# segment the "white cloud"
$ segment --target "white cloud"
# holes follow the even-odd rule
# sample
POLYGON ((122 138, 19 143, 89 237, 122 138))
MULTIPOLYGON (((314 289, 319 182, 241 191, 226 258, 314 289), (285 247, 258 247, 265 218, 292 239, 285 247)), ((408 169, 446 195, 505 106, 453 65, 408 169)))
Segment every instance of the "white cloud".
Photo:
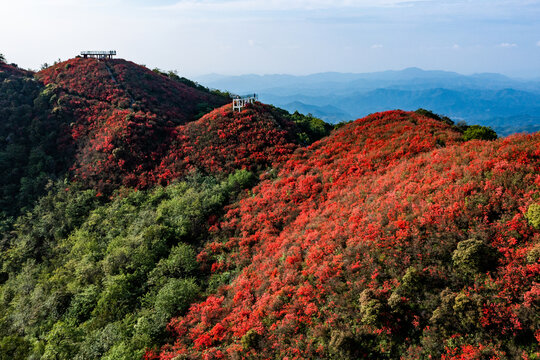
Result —
POLYGON ((497 46, 504 48, 508 48, 517 47, 517 44, 513 43, 509 43, 505 42, 503 43, 501 43, 497 46))
POLYGON ((536 44, 536 46, 539 46, 540 48, 540 39, 536 44))
POLYGON ((169 10, 174 9, 188 11, 192 10, 197 11, 279 11, 302 10, 316 10, 333 9, 356 8, 390 7, 402 5, 409 5, 412 1, 398 0, 268 0, 264 1, 254 0, 181 0, 173 5, 158 7, 156 9, 165 9, 169 10))
POLYGON ((381 44, 375 44, 371 45, 372 50, 373 49, 376 49, 383 48, 383 45, 381 44))
POLYGON ((460 49, 460 45, 458 44, 454 44, 452 47, 452 49, 457 50, 459 50, 460 49))

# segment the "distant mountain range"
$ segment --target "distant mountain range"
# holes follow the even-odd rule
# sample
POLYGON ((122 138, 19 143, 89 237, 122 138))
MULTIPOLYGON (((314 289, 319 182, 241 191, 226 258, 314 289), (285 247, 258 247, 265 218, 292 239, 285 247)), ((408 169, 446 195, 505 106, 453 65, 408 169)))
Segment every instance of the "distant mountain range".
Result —
POLYGON ((213 74, 196 78, 202 85, 239 94, 257 92, 262 102, 270 103, 288 110, 312 114, 332 123, 360 118, 370 113, 391 109, 414 110, 420 108, 425 108, 450 117, 456 121, 465 121, 470 124, 478 124, 490 126, 503 136, 518 132, 534 132, 540 130, 540 79, 526 80, 510 78, 500 74, 488 73, 466 75, 444 71, 427 71, 417 68, 409 68, 399 71, 389 71, 370 73, 341 73, 329 72, 304 76, 282 75, 251 75, 229 76, 213 74))

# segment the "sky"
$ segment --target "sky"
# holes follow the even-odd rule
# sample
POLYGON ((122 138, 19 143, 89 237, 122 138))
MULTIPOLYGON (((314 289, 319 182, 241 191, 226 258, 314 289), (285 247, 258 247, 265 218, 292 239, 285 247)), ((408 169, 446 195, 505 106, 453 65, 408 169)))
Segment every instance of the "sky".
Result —
POLYGON ((152 68, 157 67, 164 70, 177 70, 181 76, 191 77, 212 73, 231 75, 240 74, 271 74, 282 73, 299 75, 330 71, 359 73, 416 67, 428 70, 448 70, 465 74, 492 72, 523 78, 540 78, 540 0, 429 0, 411 1, 389 0, 115 0, 1 0, 0 51, 8 60, 24 68, 37 69, 43 64, 74 57, 83 50, 117 50, 118 56, 152 68))

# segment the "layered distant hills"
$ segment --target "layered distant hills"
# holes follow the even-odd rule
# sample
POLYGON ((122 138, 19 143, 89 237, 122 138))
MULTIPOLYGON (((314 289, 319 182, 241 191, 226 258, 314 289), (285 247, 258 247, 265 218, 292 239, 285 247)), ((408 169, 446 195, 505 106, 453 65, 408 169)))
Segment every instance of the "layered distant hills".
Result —
MULTIPOLYGON (((228 94, 210 90, 178 75, 149 69, 125 60, 103 60, 75 58, 34 73, 0 62, 0 354, 0 359, 149 359, 540 359, 540 133, 512 135, 501 139, 489 128, 463 125, 428 110, 387 110, 334 126, 314 117, 290 112, 259 102, 234 112, 228 94)), ((321 107, 338 117, 340 109, 321 107)))
POLYGON ((312 114, 330 122, 339 122, 362 117, 374 112, 397 108, 405 110, 414 110, 418 108, 426 108, 446 115, 457 121, 462 120, 472 123, 490 126, 503 136, 519 132, 534 132, 540 130, 540 80, 526 80, 512 79, 499 74, 484 73, 467 76, 452 72, 438 71, 426 71, 416 68, 410 68, 400 71, 390 71, 359 74, 337 73, 325 73, 303 76, 279 75, 254 75, 232 76, 210 75, 202 76, 196 79, 207 87, 242 93, 257 91, 261 100, 289 110, 312 114))

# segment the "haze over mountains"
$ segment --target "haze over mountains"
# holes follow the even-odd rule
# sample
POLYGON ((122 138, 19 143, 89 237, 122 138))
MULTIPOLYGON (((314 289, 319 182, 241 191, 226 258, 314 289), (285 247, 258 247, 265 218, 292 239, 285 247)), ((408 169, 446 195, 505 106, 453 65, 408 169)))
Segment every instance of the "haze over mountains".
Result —
POLYGON ((288 110, 312 114, 332 123, 355 119, 374 112, 398 108, 405 110, 424 108, 446 115, 457 121, 463 120, 469 123, 490 126, 502 137, 517 132, 532 132, 540 130, 540 79, 513 79, 500 74, 486 73, 467 75, 444 71, 427 71, 417 68, 408 68, 400 71, 389 71, 359 74, 330 72, 303 76, 283 75, 251 75, 227 76, 214 74, 201 76, 195 79, 202 84, 209 87, 241 94, 253 92, 257 92, 262 102, 270 103, 288 110))

